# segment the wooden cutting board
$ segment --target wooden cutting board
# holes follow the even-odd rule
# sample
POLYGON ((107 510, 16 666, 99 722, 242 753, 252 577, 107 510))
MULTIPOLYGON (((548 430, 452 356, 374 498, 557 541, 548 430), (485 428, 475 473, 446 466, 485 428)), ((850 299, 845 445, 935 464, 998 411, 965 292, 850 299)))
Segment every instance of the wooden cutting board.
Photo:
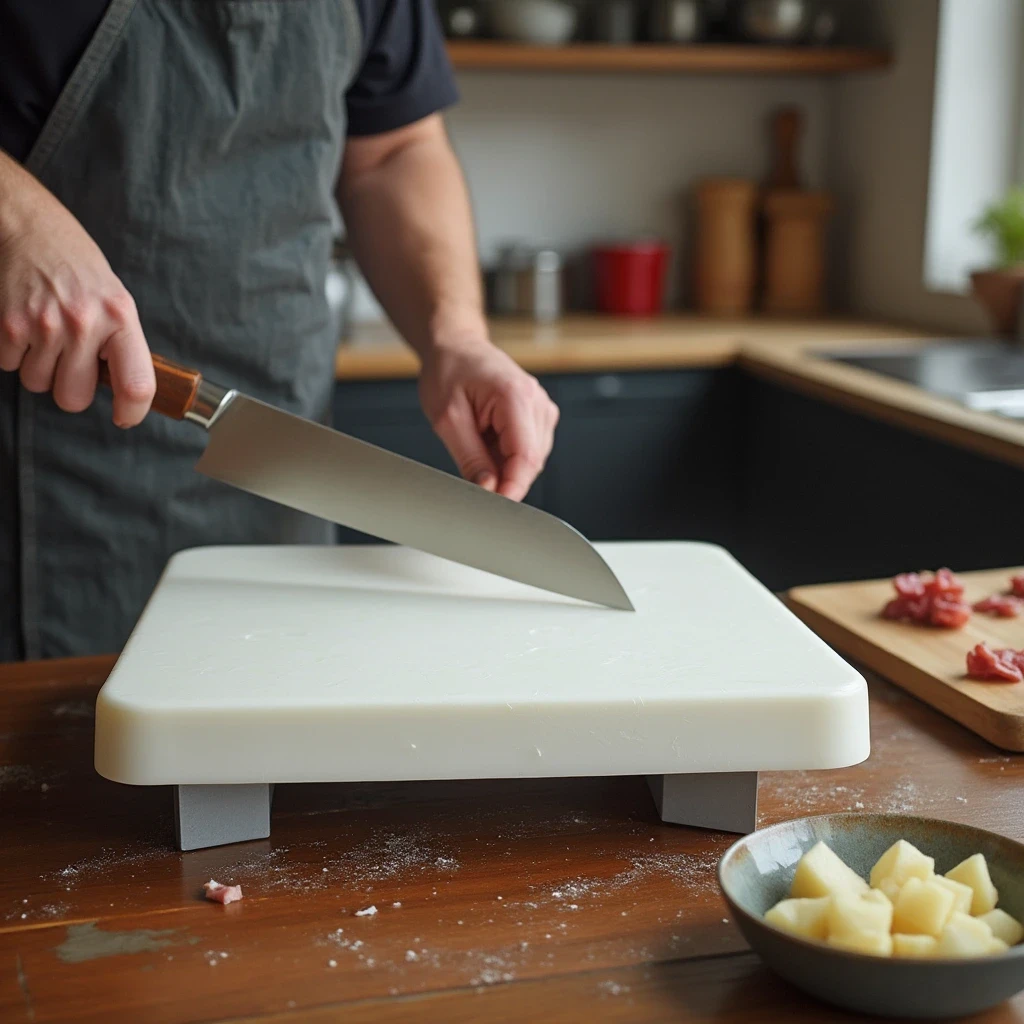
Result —
MULTIPOLYGON (((1016 752, 1024 752, 1024 683, 975 682, 966 677, 965 653, 978 643, 986 642, 993 647, 1024 648, 1024 617, 1003 620, 977 612, 961 630, 945 630, 883 620, 878 613, 895 592, 889 579, 796 588, 787 594, 787 603, 814 631, 840 652, 864 664, 999 747, 1016 752)), ((966 586, 966 599, 972 603, 992 594, 1008 591, 1010 576, 1024 572, 1020 567, 958 574, 966 586)))

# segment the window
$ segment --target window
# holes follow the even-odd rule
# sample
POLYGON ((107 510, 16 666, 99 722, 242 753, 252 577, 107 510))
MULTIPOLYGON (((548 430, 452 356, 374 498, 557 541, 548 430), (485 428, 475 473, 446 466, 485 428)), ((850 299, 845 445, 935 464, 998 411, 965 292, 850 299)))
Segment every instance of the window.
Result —
POLYGON ((1024 83, 1020 69, 1024 61, 1024 3, 1020 0, 941 0, 936 66, 924 275, 926 285, 933 291, 964 293, 968 290, 970 271, 992 260, 986 243, 971 228, 985 204, 1001 196, 1014 181, 1024 180, 1024 83))

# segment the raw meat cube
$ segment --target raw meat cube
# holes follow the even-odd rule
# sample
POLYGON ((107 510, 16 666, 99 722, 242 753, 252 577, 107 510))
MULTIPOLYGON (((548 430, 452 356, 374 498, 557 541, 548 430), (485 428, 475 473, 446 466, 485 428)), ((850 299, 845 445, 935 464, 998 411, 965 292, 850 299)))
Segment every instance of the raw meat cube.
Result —
POLYGON ((910 572, 897 575, 892 581, 898 596, 906 598, 917 598, 925 595, 925 583, 920 574, 915 572, 910 572))
POLYGON ((970 857, 946 873, 946 877, 962 883, 970 887, 973 891, 971 914, 977 916, 987 913, 995 908, 998 901, 998 893, 991 879, 985 856, 979 853, 970 857))
POLYGON ((961 597, 964 592, 964 586, 957 576, 948 568, 941 568, 936 571, 933 579, 924 588, 930 593, 961 597))
POLYGON ((1024 602, 1021 598, 1010 595, 993 595, 975 603, 973 607, 974 611, 985 613, 1002 618, 1014 618, 1019 616, 1024 608, 1024 602))
POLYGON ((800 858, 795 872, 790 895, 795 898, 816 898, 839 894, 861 895, 869 889, 866 882, 851 869, 823 842, 819 842, 800 858))
POLYGON ((937 596, 933 598, 932 605, 929 615, 929 623, 934 626, 942 628, 955 629, 961 628, 971 617, 971 607, 959 598, 937 596))
POLYGON ((953 910, 954 894, 931 880, 923 881, 919 878, 910 878, 902 887, 894 908, 893 925, 895 931, 905 934, 923 934, 937 936, 941 933, 953 910))
POLYGON ((792 934, 811 939, 825 940, 827 933, 827 917, 832 897, 802 898, 782 900, 764 914, 764 921, 792 934))
POLYGON ((1019 682, 1024 681, 1024 652, 1011 649, 992 649, 985 643, 978 643, 966 656, 967 675, 973 679, 981 681, 1019 682))
POLYGON ((942 568, 929 578, 917 573, 900 574, 892 580, 897 594, 883 609, 882 616, 887 619, 904 620, 945 628, 961 628, 971 616, 971 608, 963 599, 964 586, 949 569, 942 568))
POLYGON ((1024 937, 1024 926, 1010 915, 1001 909, 996 908, 979 916, 979 920, 984 921, 990 928, 995 937, 1010 946, 1018 944, 1024 937))

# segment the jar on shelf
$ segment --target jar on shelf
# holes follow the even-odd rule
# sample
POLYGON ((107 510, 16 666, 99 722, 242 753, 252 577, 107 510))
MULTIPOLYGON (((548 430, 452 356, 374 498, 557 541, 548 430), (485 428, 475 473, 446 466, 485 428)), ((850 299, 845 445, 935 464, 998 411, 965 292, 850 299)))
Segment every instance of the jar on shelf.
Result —
POLYGON ((832 197, 826 193, 793 189, 770 190, 764 198, 765 238, 763 308, 767 314, 789 316, 813 316, 821 314, 825 308, 826 250, 826 226, 833 207, 832 197))
POLYGON ((758 187, 752 180, 713 177, 699 182, 696 188, 696 235, 694 255, 694 290, 696 307, 701 313, 720 316, 741 316, 750 312, 754 303, 757 268, 756 222, 758 187))

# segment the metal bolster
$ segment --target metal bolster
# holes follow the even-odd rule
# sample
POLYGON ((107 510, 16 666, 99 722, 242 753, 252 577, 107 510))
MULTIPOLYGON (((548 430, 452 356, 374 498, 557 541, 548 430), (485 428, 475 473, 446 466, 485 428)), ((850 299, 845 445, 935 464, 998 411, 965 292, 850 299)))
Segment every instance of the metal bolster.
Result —
POLYGON ((238 392, 222 388, 203 379, 199 385, 192 406, 185 414, 185 419, 209 429, 228 406, 238 392))

